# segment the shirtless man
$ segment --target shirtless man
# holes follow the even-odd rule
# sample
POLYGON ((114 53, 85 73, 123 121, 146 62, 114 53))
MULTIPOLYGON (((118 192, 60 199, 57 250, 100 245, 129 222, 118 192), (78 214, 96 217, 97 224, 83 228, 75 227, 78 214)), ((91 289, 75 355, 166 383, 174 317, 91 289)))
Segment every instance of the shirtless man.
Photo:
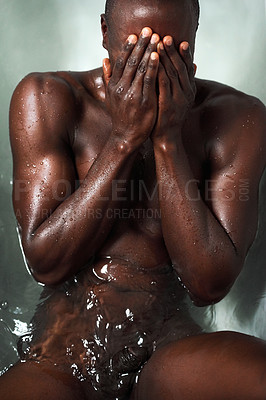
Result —
POLYGON ((258 207, 258 188, 265 164, 265 108, 258 100, 221 84, 195 79, 196 68, 193 64, 195 36, 198 24, 198 3, 193 0, 109 0, 102 21, 103 44, 110 54, 100 69, 82 73, 61 72, 29 75, 18 85, 12 98, 10 116, 11 141, 14 159, 14 207, 29 268, 36 280, 47 286, 33 322, 33 334, 20 342, 21 360, 0 379, 1 400, 55 399, 206 400, 249 400, 266 398, 266 347, 262 340, 245 335, 231 332, 204 333, 189 317, 183 301, 187 292, 198 306, 216 303, 227 294, 240 272, 249 248, 256 234, 258 207), (243 196, 240 189, 243 182, 248 182, 249 192, 243 196))

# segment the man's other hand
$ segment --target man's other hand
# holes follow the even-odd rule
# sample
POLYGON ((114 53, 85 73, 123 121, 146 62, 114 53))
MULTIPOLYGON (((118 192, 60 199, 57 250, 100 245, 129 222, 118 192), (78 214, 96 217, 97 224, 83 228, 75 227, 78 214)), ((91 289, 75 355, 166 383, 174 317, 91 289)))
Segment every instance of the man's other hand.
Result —
POLYGON ((176 48, 172 36, 166 36, 163 40, 159 42, 157 47, 160 58, 158 76, 159 88, 158 117, 157 122, 154 130, 152 136, 153 141, 158 140, 176 140, 177 133, 181 131, 188 112, 194 103, 196 92, 196 88, 194 76, 195 74, 195 66, 193 62, 189 44, 188 42, 182 42, 179 47, 179 53, 176 48))

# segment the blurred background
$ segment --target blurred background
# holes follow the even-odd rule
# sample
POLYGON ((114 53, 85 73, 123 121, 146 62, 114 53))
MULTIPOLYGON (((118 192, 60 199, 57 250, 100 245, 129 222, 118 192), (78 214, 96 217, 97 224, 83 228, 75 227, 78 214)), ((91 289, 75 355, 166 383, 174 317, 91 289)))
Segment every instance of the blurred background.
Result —
MULTIPOLYGON (((11 95, 17 84, 27 73, 34 71, 78 70, 88 70, 100 66, 103 58, 107 55, 101 44, 100 15, 104 10, 105 0, 4 0, 0 0, 0 139, 1 143, 0 148, 0 373, 4 371, 17 360, 16 343, 18 336, 26 333, 42 287, 35 282, 27 272, 20 249, 11 202, 12 178, 12 165, 8 134, 8 112, 11 95)), ((266 104, 265 72, 266 68, 266 25, 264 0, 218 0, 201 0, 201 16, 195 58, 195 62, 198 66, 197 77, 207 79, 216 80, 258 97, 266 104)), ((248 256, 245 267, 229 295, 216 306, 198 309, 191 305, 191 312, 197 320, 209 329, 216 330, 231 329, 266 338, 266 176, 261 183, 260 210, 260 223, 257 238, 248 256)))

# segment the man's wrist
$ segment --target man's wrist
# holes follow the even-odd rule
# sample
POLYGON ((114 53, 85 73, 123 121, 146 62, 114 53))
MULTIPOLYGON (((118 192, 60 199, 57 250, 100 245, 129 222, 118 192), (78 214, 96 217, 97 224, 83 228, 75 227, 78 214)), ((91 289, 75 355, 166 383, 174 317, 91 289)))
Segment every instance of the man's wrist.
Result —
POLYGON ((129 156, 135 153, 139 146, 137 146, 133 144, 129 141, 125 139, 123 139, 116 134, 116 132, 112 132, 107 142, 110 147, 111 151, 115 151, 115 154, 120 154, 125 156, 129 156))
POLYGON ((159 150, 165 152, 173 150, 176 150, 178 147, 183 146, 182 138, 181 133, 181 128, 175 128, 177 129, 173 130, 167 132, 166 131, 164 135, 156 135, 152 138, 154 150, 159 150))

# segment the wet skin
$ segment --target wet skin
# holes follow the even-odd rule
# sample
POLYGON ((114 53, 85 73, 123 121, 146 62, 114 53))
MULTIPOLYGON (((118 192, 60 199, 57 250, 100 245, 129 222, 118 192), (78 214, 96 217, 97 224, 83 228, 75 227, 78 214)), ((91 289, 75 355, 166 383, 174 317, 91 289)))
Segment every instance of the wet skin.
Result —
MULTIPOLYGON (((257 228, 258 186, 265 164, 265 108, 258 100, 226 86, 194 78, 195 69, 193 63, 194 31, 188 21, 176 28, 176 19, 181 20, 180 10, 175 8, 170 13, 167 5, 148 13, 141 7, 124 12, 120 29, 110 34, 103 16, 102 23, 104 46, 109 50, 109 59, 104 60, 103 69, 80 73, 31 74, 18 85, 11 102, 10 127, 15 179, 13 199, 26 257, 35 279, 49 286, 55 287, 86 268, 91 257, 95 256, 95 269, 107 257, 121 260, 121 272, 125 263, 134 271, 140 267, 149 270, 152 281, 154 267, 171 265, 174 274, 179 276, 195 304, 202 305, 217 302, 227 294, 241 270, 248 250, 253 241, 257 228), (133 214, 128 219, 120 210, 153 210, 152 218, 133 214), (143 183, 150 196, 140 196, 134 185, 137 181, 143 183), (248 197, 241 197, 242 182, 248 182, 248 197)), ((235 333, 217 333, 191 336, 160 347, 146 364, 132 393, 131 399, 265 399, 266 350, 263 341, 235 333)), ((48 398, 56 398, 55 391, 72 399, 83 389, 69 376, 63 377, 52 369, 58 379, 56 384, 40 366, 28 363, 17 365, 3 377, 0 391, 4 399, 33 398, 32 385, 39 400, 45 389, 35 384, 38 378, 49 385, 48 398), (15 393, 13 387, 14 378, 21 383, 15 393)), ((137 272, 134 282, 127 281, 127 291, 134 285, 142 286, 137 272)), ((184 289, 180 286, 176 289, 182 298, 184 289)), ((184 335, 194 333, 192 324, 184 335)), ((94 398, 93 390, 86 398, 94 398)))

